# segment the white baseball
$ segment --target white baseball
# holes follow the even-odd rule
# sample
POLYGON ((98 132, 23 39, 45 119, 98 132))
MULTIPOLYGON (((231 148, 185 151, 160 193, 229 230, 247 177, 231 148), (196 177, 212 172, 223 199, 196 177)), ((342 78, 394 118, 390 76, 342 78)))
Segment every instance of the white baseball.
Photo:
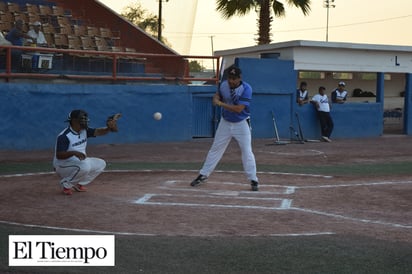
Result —
POLYGON ((153 118, 156 120, 161 120, 162 118, 162 114, 160 112, 156 112, 153 114, 153 118))

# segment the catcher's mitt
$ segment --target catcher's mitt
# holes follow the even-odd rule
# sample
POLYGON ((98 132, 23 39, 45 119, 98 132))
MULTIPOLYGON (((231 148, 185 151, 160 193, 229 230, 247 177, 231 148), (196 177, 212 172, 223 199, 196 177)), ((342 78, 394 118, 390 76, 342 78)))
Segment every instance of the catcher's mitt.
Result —
POLYGON ((121 113, 117 113, 117 114, 112 115, 108 117, 106 121, 106 125, 109 130, 113 132, 117 132, 118 130, 117 124, 117 120, 121 117, 121 113))

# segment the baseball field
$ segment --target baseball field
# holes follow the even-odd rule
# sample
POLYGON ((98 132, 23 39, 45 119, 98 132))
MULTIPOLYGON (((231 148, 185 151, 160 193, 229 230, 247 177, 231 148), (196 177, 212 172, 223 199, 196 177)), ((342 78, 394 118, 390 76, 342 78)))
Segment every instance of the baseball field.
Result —
POLYGON ((107 163, 107 170, 88 186, 87 192, 76 192, 69 196, 63 195, 59 187, 59 179, 52 169, 53 149, 38 151, 0 151, 0 273, 7 273, 412 273, 412 137, 401 135, 386 135, 376 138, 335 140, 331 143, 317 142, 276 145, 272 139, 254 139, 253 147, 257 164, 260 187, 259 192, 252 192, 243 172, 237 143, 232 141, 216 170, 206 183, 194 188, 188 185, 196 177, 213 139, 199 139, 182 143, 153 143, 122 145, 95 145, 89 141, 88 155, 105 159, 107 163), (8 235, 86 235, 115 235, 115 267, 8 267, 8 235))

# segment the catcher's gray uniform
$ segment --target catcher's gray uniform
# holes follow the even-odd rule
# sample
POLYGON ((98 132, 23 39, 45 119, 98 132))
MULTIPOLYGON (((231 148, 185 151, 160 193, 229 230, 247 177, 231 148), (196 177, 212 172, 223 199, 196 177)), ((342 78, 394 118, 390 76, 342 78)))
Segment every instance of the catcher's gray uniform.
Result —
MULTIPOLYGON (((53 162, 54 167, 58 175, 62 178, 60 182, 61 186, 67 189, 70 189, 77 184, 84 185, 88 184, 98 176, 103 171, 106 166, 106 162, 102 159, 90 157, 87 157, 81 161, 78 157, 74 156, 67 159, 57 159, 55 154, 53 162)), ((87 139, 89 137, 94 137, 94 128, 82 129, 79 133, 75 132, 70 126, 62 131, 57 138, 55 153, 59 151, 77 151, 86 155, 87 139)))

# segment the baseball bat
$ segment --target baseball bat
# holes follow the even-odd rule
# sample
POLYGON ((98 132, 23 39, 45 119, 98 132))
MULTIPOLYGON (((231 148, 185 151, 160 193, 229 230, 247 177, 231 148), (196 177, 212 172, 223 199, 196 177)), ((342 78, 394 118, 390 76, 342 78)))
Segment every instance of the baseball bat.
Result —
POLYGON ((295 115, 297 120, 300 137, 300 140, 303 142, 307 141, 306 140, 304 137, 303 132, 300 121, 300 118, 297 112, 295 112, 295 115))
POLYGON ((319 140, 313 140, 305 139, 303 133, 303 131, 301 125, 299 114, 296 111, 295 114, 297 121, 298 125, 301 138, 302 141, 305 142, 319 142, 319 140))
POLYGON ((277 126, 275 116, 273 110, 271 113, 272 115, 273 125, 275 136, 275 142, 273 142, 277 145, 284 145, 288 143, 289 142, 285 142, 280 140, 277 126))
MULTIPOLYGON (((220 86, 224 76, 225 66, 226 62, 225 58, 222 58, 221 63, 219 68, 220 70, 218 73, 217 92, 220 92, 220 86)), ((216 133, 220 116, 221 113, 218 107, 214 107, 213 110, 213 122, 212 120, 213 126, 213 136, 216 133)))
POLYGON ((299 143, 304 144, 304 142, 301 138, 299 134, 291 124, 290 127, 289 127, 291 131, 292 132, 293 132, 299 142, 299 143))

